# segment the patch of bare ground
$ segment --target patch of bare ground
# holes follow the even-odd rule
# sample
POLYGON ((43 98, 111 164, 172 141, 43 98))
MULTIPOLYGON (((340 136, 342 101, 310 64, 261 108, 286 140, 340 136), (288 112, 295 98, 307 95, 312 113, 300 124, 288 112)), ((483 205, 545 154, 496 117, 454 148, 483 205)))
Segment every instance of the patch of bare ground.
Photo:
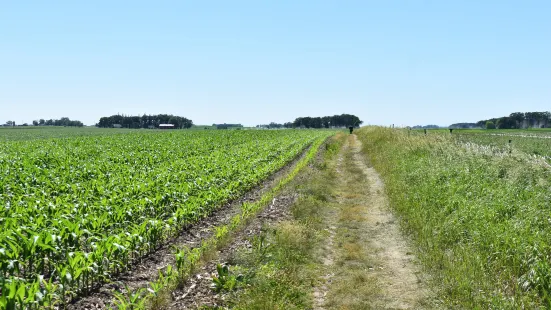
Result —
MULTIPOLYGON (((151 282, 156 280, 160 271, 170 265, 175 265, 174 249, 186 246, 192 249, 201 245, 201 241, 209 238, 214 232, 214 228, 228 223, 232 217, 240 212, 240 206, 245 202, 252 202, 261 198, 263 194, 273 187, 294 168, 301 158, 307 154, 309 148, 307 148, 289 164, 275 173, 261 184, 238 199, 227 204, 215 211, 208 217, 183 229, 181 233, 161 247, 155 252, 145 257, 139 262, 130 267, 130 271, 114 277, 110 282, 97 288, 89 295, 75 300, 66 307, 70 310, 88 310, 107 309, 114 298, 114 292, 120 292, 128 289, 132 291, 139 288, 145 288, 151 282)), ((270 212, 276 206, 284 204, 290 204, 293 197, 277 197, 265 212, 270 212)), ((262 212, 259 217, 269 217, 272 215, 262 212)), ((242 233, 247 235, 247 230, 242 233)), ((208 266, 204 269, 209 271, 208 266)))
POLYGON ((407 239, 402 234, 397 220, 389 207, 383 184, 377 172, 366 163, 366 159, 361 152, 361 142, 351 134, 341 152, 336 170, 338 188, 336 202, 337 217, 328 218, 328 227, 336 227, 336 235, 328 239, 328 244, 334 244, 335 248, 331 252, 332 277, 328 280, 324 279, 324 284, 314 292, 316 309, 423 309, 432 308, 427 301, 429 293, 424 282, 407 239))

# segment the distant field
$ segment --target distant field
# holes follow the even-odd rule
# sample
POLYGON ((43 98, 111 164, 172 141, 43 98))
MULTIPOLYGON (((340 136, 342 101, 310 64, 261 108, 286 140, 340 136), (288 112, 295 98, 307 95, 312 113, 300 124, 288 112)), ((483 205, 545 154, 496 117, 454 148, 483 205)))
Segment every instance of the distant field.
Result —
MULTIPOLYGON (((31 140, 38 139, 61 138, 66 138, 82 136, 112 135, 129 133, 141 130, 141 129, 115 129, 107 128, 85 127, 73 127, 39 126, 37 127, 30 126, 26 127, 0 127, 0 140, 31 140)), ((143 131, 154 131, 152 130, 142 130, 143 131)))
MULTIPOLYGON (((518 133, 525 134, 551 134, 551 128, 534 128, 532 129, 490 129, 492 130, 484 129, 453 129, 453 133, 468 134, 493 134, 497 133, 502 134, 520 134, 518 133)), ((427 129, 428 132, 449 133, 449 129, 427 129)), ((415 129, 411 131, 419 132, 423 132, 423 129, 415 129)))
POLYGON ((210 130, 213 129, 217 129, 216 126, 208 125, 194 125, 189 129, 196 130, 202 130, 206 129, 210 130))
MULTIPOLYGON (((115 128, 80 127, 69 127, 47 126, 26 126, 24 127, 0 127, 0 141, 15 140, 29 140, 38 139, 61 138, 67 138, 81 136, 89 136, 112 135, 125 134, 137 132, 146 133, 156 133, 165 132, 165 130, 153 129, 137 129, 115 128)), ((189 129, 175 130, 177 131, 217 130, 216 127, 209 125, 194 125, 189 129)))
MULTIPOLYGON (((551 159, 551 128, 545 128, 543 129, 516 129, 494 130, 472 129, 454 129, 451 137, 457 141, 463 143, 474 143, 480 145, 492 147, 495 152, 507 152, 514 150, 532 155, 541 156, 547 159, 551 159)), ((438 129, 436 130, 427 130, 427 135, 440 135, 444 137, 450 137, 449 129, 438 129)), ((424 135, 424 130, 412 130, 411 135, 424 135)))

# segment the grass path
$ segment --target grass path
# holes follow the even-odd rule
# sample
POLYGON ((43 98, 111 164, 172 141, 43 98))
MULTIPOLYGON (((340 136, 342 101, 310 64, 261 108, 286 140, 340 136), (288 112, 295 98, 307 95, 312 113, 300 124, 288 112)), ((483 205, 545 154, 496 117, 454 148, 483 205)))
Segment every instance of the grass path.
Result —
POLYGON ((431 308, 428 304, 428 291, 421 280, 419 268, 414 264, 415 259, 406 239, 401 233, 398 222, 389 208, 383 184, 377 172, 369 166, 362 152, 362 145, 355 135, 350 135, 339 156, 336 166, 336 202, 332 207, 326 219, 328 235, 323 262, 324 274, 321 283, 314 292, 314 309, 414 309, 431 308))

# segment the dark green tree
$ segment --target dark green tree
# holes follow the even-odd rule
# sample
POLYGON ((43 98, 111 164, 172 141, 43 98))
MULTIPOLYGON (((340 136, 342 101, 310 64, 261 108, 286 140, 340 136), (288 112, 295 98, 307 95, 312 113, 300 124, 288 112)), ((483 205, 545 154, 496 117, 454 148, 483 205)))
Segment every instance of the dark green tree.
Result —
POLYGON ((192 121, 184 117, 166 114, 152 115, 145 115, 139 116, 114 115, 107 117, 101 117, 99 121, 96 125, 97 127, 108 128, 114 127, 114 125, 120 125, 124 128, 147 128, 151 127, 158 128, 160 124, 173 124, 177 128, 188 128, 192 127, 193 123, 192 121))

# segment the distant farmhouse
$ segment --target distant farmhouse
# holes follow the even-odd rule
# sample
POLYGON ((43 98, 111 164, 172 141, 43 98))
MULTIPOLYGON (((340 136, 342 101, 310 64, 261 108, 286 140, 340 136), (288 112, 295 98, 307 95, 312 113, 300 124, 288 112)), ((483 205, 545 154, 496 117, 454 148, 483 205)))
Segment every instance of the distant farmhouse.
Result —
POLYGON ((160 124, 159 127, 159 129, 175 129, 175 125, 171 124, 160 124))
POLYGON ((213 124, 213 127, 216 127, 218 129, 224 129, 237 128, 241 128, 244 126, 240 124, 229 124, 223 123, 225 124, 213 124))
MULTIPOLYGON (((161 129, 174 129, 176 128, 175 125, 171 124, 159 124, 158 128, 161 129)), ((123 128, 123 125, 119 124, 112 124, 113 128, 123 128)), ((148 128, 151 129, 155 129, 155 126, 153 125, 149 125, 148 128)))

